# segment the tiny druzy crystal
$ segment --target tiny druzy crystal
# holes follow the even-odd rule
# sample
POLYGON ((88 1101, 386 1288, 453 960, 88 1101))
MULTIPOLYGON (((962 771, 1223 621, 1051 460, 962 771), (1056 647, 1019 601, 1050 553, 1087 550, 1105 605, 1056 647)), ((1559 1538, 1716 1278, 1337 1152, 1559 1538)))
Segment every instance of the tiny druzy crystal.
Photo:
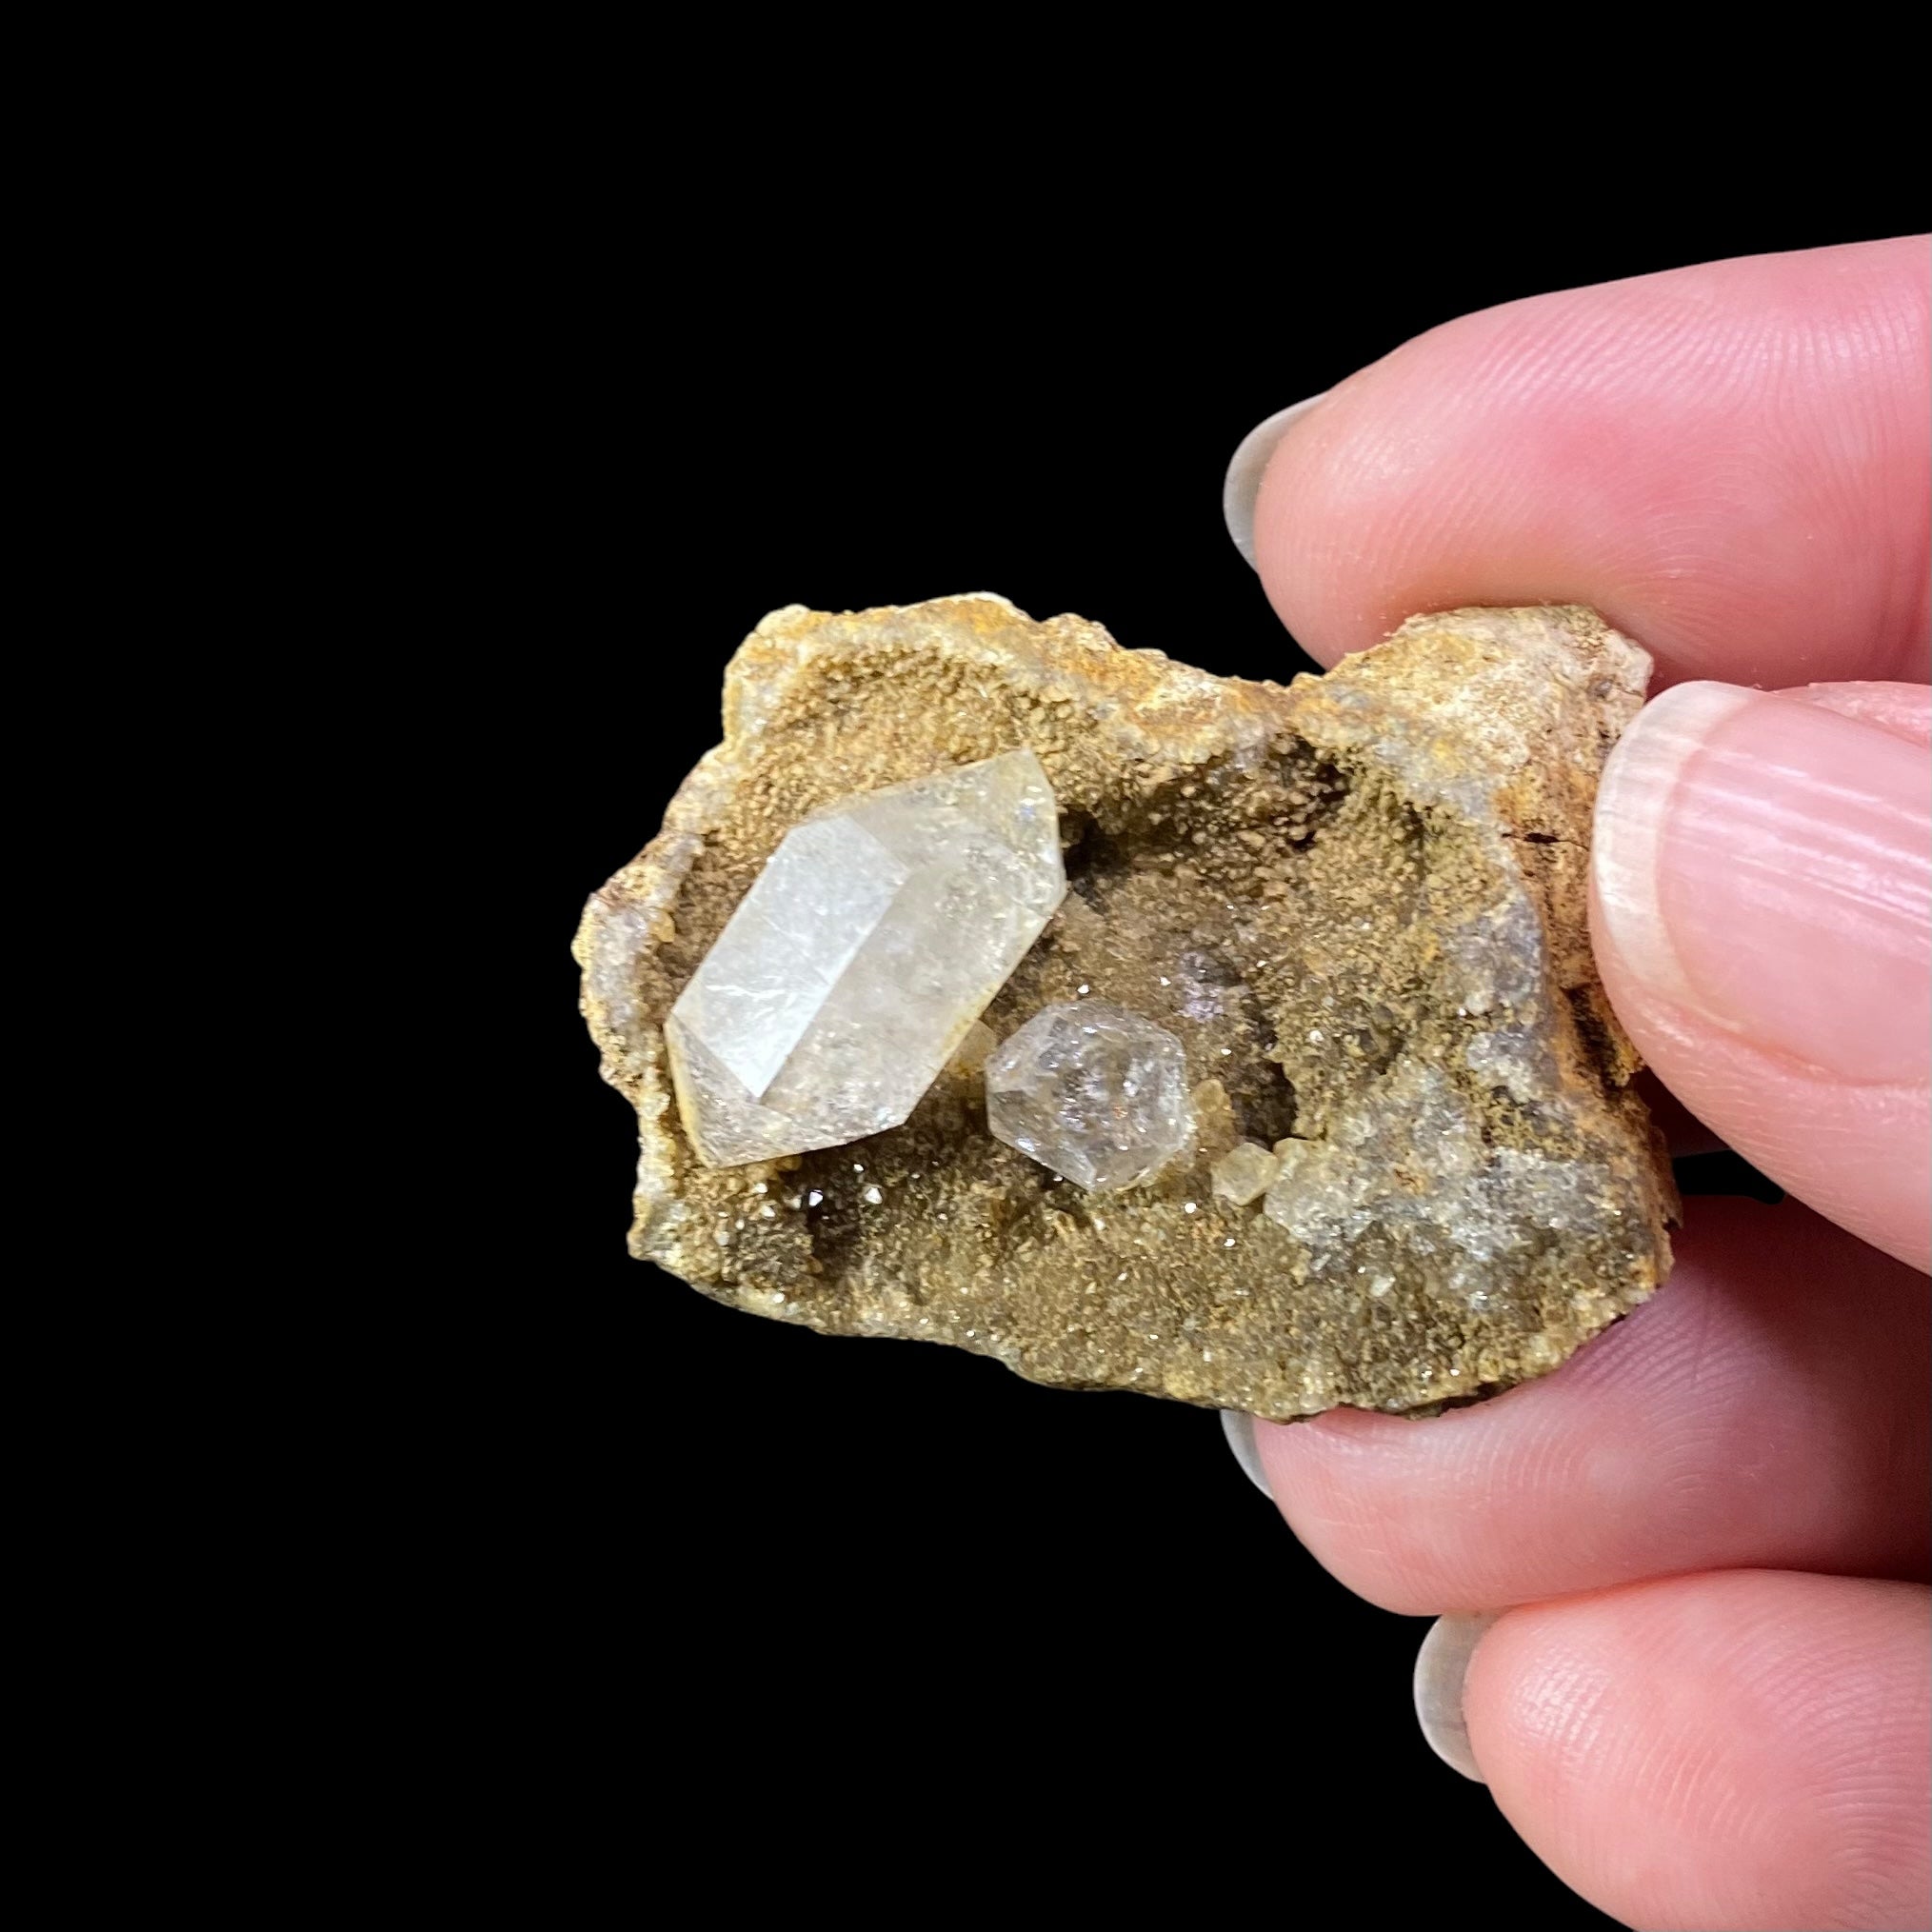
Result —
POLYGON ((1050 919, 1066 892, 1055 797, 1037 755, 1025 748, 844 801, 787 834, 673 1005, 664 1027, 679 1108, 687 1134, 707 1164, 727 1166, 844 1144, 903 1124, 1050 919))
POLYGON ((1282 1159, 1256 1142, 1243 1141, 1213 1163, 1211 1173, 1214 1196, 1244 1206, 1265 1194, 1281 1170, 1282 1159))
POLYGON ((986 1077, 988 1125, 994 1136, 1093 1192, 1124 1189, 1146 1181, 1188 1144, 1191 1125, 1184 1048, 1172 1032, 1132 1012, 1101 1000, 1049 1006, 1026 1024, 986 1061, 986 1077))

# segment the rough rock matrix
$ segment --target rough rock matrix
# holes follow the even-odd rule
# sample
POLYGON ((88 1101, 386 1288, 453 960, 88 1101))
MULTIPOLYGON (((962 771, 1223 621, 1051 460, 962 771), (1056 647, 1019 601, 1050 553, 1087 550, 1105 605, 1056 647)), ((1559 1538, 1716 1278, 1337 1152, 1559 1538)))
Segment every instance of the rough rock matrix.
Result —
POLYGON ((984 594, 849 615, 783 609, 762 622, 727 671, 726 741, 691 772, 647 849, 591 899, 576 946, 606 1077, 637 1105, 643 1136, 631 1248, 724 1302, 830 1332, 949 1341, 1052 1384, 1129 1388, 1282 1419, 1344 1404, 1424 1411, 1541 1375, 1648 1294, 1668 1270, 1669 1169, 1629 1080, 1637 1065, 1597 986, 1584 931, 1588 820, 1603 755, 1642 702, 1649 660, 1588 610, 1463 610, 1411 620, 1380 648, 1292 687, 1214 678, 1068 615, 1039 623, 984 594), (673 1005, 787 832, 844 800, 1026 747, 1038 755, 1058 801, 1067 896, 904 1125, 849 1145, 733 1167, 706 1166, 688 1145, 672 1095, 663 1028, 673 1005), (1191 1088, 1189 1141, 1145 1185, 1091 1195, 988 1131, 982 1076, 988 1055, 1046 1006, 1092 997, 1144 1017, 1181 1041, 1191 1088))

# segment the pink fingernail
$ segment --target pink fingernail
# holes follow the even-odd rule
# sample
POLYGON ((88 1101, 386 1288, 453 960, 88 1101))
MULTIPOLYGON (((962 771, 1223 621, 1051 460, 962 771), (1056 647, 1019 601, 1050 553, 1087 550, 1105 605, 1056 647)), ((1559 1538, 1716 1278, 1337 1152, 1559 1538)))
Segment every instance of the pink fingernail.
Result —
POLYGON ((1922 751, 1900 736, 1823 706, 1714 683, 1676 686, 1646 707, 1609 758, 1598 798, 1593 862, 1600 913, 1620 956, 1650 991, 1772 1049, 1857 1083, 1923 1082, 1932 1068, 1932 774, 1922 751))

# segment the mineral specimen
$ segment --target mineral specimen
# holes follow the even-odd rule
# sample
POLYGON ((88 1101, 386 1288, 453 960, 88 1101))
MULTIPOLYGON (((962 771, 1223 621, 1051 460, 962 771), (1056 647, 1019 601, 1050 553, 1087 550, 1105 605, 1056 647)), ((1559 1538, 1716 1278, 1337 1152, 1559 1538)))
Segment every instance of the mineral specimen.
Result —
POLYGON ((1165 1028, 1107 1002, 1093 1000, 1049 1006, 1027 1022, 986 1061, 985 1074, 987 1124, 992 1135, 1092 1191, 1123 1190, 1149 1180, 1191 1139, 1185 1056, 1181 1041, 1165 1028))
MULTIPOLYGON (((851 616, 785 609, 763 622, 727 672, 725 742, 686 781, 650 847, 592 898, 579 940, 587 1011, 609 1079, 636 1104, 643 1131, 632 1248, 728 1304, 833 1332, 945 1340, 1053 1384, 1129 1388, 1282 1419, 1342 1404, 1417 1412, 1544 1373, 1651 1291, 1668 1268, 1669 1175, 1629 1081, 1637 1064, 1598 986, 1586 943, 1585 885, 1590 810, 1603 756, 1643 699, 1644 654, 1581 608, 1463 611, 1411 620, 1380 648, 1290 687, 1210 677, 1068 616, 1039 623, 982 595, 851 616), (969 1014, 905 1121, 848 1145, 708 1166, 670 1093, 668 1021, 787 836, 873 792, 1026 749, 1038 757, 1057 803, 1068 893, 971 1029, 969 1014), (1156 1174, 1127 1192, 1089 1193, 989 1132, 980 1064, 1049 1007, 1101 1000, 1142 1017, 1179 1042, 1194 1134, 1156 1174), (1240 1140, 1282 1159, 1263 1209, 1214 1183, 1240 1140)), ((868 1116, 790 1071, 822 1023, 817 1008, 769 1077, 786 1030, 701 1036, 728 1081, 720 1119, 796 1109, 829 1133, 868 1116)), ((976 954, 971 984, 992 988, 1006 966, 976 954)), ((976 935, 955 922, 946 947, 975 948, 976 935)), ((687 1098, 702 1132, 713 1097, 687 1098)))
POLYGON ((1024 748, 845 801, 787 834, 672 1006, 664 1032, 684 1128, 703 1160, 722 1166, 842 1145, 904 1123, 1066 895, 1055 800, 1037 756, 1024 748))

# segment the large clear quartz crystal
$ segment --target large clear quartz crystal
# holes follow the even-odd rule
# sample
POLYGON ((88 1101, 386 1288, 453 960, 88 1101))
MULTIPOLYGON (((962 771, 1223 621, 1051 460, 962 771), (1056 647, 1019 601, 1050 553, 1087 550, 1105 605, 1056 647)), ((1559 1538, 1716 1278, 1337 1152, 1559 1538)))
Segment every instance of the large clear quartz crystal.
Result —
POLYGON ((903 1124, 1045 926, 1066 893, 1055 797, 1038 757, 1026 748, 846 800, 793 828, 781 843, 672 1007, 664 1029, 680 1112, 688 1137, 707 1165, 725 1166, 841 1145, 903 1124))
POLYGON ((994 1136, 1093 1192, 1125 1189, 1149 1179, 1188 1143, 1192 1126, 1184 1049, 1174 1034, 1133 1012, 1100 1000, 1047 1006, 1002 1045, 986 1062, 987 1122, 994 1136))

